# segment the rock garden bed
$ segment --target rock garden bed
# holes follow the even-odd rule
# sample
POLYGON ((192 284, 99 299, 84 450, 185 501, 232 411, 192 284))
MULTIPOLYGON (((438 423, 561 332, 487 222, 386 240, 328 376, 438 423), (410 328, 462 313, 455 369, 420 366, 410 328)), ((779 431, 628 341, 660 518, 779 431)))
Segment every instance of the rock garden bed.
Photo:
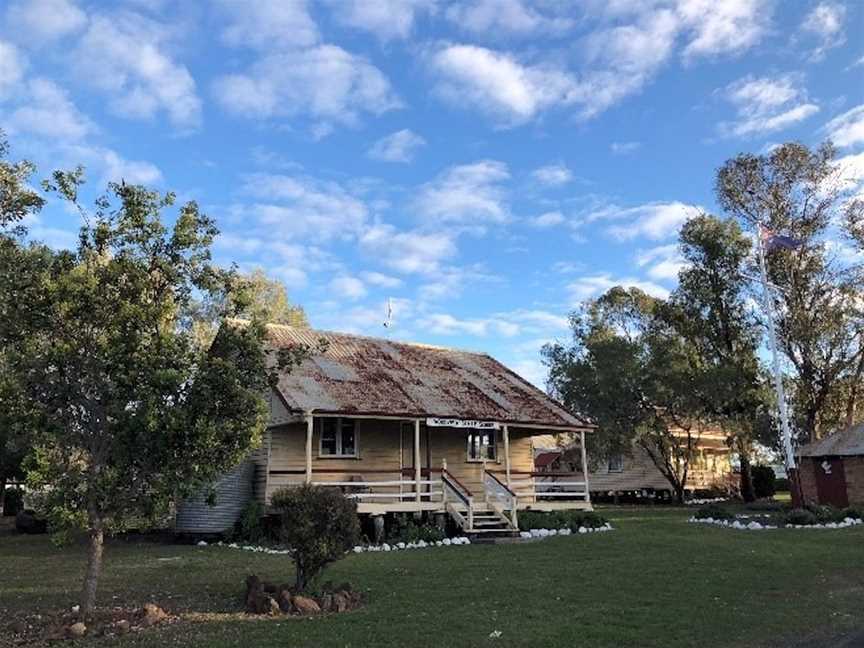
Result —
POLYGON ((56 614, 36 614, 18 619, 8 626, 8 638, 15 644, 24 645, 41 641, 55 641, 79 639, 85 637, 115 637, 139 632, 157 625, 175 623, 177 618, 156 605, 149 603, 140 608, 124 608, 98 609, 85 620, 81 619, 77 605, 69 611, 56 614))
POLYGON ((864 524, 864 515, 859 509, 847 508, 842 510, 827 506, 816 506, 810 505, 805 508, 766 513, 735 514, 729 510, 719 506, 711 505, 702 508, 687 521, 696 524, 706 524, 741 530, 766 530, 783 528, 790 529, 842 529, 864 524))
POLYGON ((245 609, 248 614, 275 616, 287 615, 298 616, 310 616, 346 612, 361 606, 363 602, 363 595, 347 583, 338 586, 328 583, 323 586, 320 594, 297 593, 291 585, 278 585, 261 580, 257 575, 250 575, 246 581, 245 609))

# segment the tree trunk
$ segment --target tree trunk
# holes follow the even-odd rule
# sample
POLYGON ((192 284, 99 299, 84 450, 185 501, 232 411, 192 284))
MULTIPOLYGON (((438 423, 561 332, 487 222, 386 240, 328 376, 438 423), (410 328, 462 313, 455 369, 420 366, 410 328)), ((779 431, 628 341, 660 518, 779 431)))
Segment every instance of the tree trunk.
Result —
POLYGON ((845 423, 847 427, 852 426, 855 422, 855 417, 859 387, 861 379, 864 374, 864 352, 862 352, 854 374, 847 403, 846 412, 845 423))
POLYGON ((673 484, 675 494, 676 502, 680 505, 685 505, 685 490, 683 484, 673 484))
POLYGON ((90 615, 95 607, 98 581, 101 572, 104 536, 100 520, 94 525, 92 525, 89 531, 88 560, 87 569, 80 603, 82 618, 90 615))
POLYGON ((741 497, 744 502, 753 502, 756 498, 752 480, 751 462, 748 451, 739 444, 740 470, 740 491, 741 497))

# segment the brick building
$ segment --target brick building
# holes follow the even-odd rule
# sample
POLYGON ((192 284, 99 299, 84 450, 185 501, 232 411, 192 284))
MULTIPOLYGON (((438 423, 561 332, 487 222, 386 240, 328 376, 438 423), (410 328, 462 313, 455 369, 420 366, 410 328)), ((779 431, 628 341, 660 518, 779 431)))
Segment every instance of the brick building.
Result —
POLYGON ((805 503, 829 504, 840 507, 852 505, 864 505, 864 422, 835 432, 819 440, 802 447, 799 451, 799 471, 805 503))

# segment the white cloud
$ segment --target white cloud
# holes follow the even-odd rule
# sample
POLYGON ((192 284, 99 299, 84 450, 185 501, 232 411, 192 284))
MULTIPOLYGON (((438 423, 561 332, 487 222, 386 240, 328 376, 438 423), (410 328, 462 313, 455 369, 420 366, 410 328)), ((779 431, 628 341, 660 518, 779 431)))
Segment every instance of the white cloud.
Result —
POLYGON ((823 130, 827 132, 828 136, 836 146, 843 148, 862 143, 864 143, 864 104, 861 104, 834 118, 826 124, 823 130))
POLYGON ((576 85, 575 81, 570 74, 554 67, 524 65, 509 54, 471 45, 451 45, 438 50, 431 58, 431 67, 438 77, 437 92, 446 100, 458 106, 471 104, 498 120, 502 126, 512 126, 530 119, 540 112, 555 105, 568 103, 576 85))
POLYGON ((650 278, 656 280, 677 280, 679 273, 686 265, 677 244, 670 244, 639 251, 636 257, 636 263, 638 267, 643 268, 647 267, 647 273, 650 278))
POLYGON ((837 182, 839 185, 835 188, 843 193, 856 192, 863 194, 856 197, 860 199, 864 199, 864 152, 856 154, 851 154, 834 160, 833 163, 838 170, 837 182))
POLYGON ((92 122, 79 112, 64 90, 52 81, 42 78, 38 78, 28 81, 22 91, 22 103, 5 117, 6 127, 11 135, 20 132, 61 141, 73 141, 82 139, 96 130, 92 122))
POLYGON ((802 30, 819 38, 821 43, 812 53, 812 58, 817 59, 822 58, 828 49, 842 45, 845 41, 843 29, 846 13, 846 9, 843 5, 831 2, 822 2, 813 9, 805 18, 801 26, 802 30))
POLYGON ((444 16, 458 27, 486 37, 503 34, 517 36, 524 36, 538 34, 561 34, 573 27, 575 21, 568 17, 543 14, 538 8, 520 0, 477 0, 470 2, 465 2, 449 5, 444 16))
POLYGON ((370 158, 382 161, 397 162, 412 162, 416 150, 426 144, 425 139, 408 129, 401 129, 375 142, 368 152, 370 158))
POLYGON ((270 174, 252 174, 247 176, 242 188, 243 193, 252 196, 255 201, 252 205, 235 205, 230 210, 239 220, 251 216, 265 230, 284 239, 299 238, 324 241, 355 236, 363 229, 369 211, 364 203, 336 183, 319 181, 312 178, 270 174))
POLYGON ((689 218, 702 211, 701 207, 676 201, 672 202, 654 202, 634 207, 626 208, 611 205, 590 213, 577 223, 577 227, 592 222, 603 220, 626 221, 622 224, 616 224, 607 228, 607 232, 619 240, 628 240, 638 237, 643 237, 653 240, 659 240, 676 236, 681 225, 689 218))
POLYGON ((384 288, 397 288, 403 285, 402 280, 379 272, 364 272, 360 275, 366 283, 372 285, 384 288))
POLYGON ((336 296, 352 300, 356 300, 366 296, 367 292, 366 288, 361 280, 353 276, 343 275, 332 280, 329 285, 329 288, 336 296))
POLYGON ((715 56, 721 54, 735 53, 740 54, 759 42, 769 31, 772 15, 772 4, 761 0, 726 0, 719 2, 712 0, 679 0, 677 10, 684 22, 690 27, 692 35, 690 40, 683 50, 684 60, 704 56, 715 56))
POLYGON ((0 40, 0 100, 4 99, 10 94, 9 90, 23 78, 24 71, 26 64, 24 57, 14 45, 0 40))
POLYGON ((114 150, 104 147, 81 144, 73 144, 64 148, 66 158, 85 165, 89 169, 95 169, 100 171, 100 180, 99 184, 103 185, 109 182, 117 182, 124 181, 129 184, 135 184, 152 185, 160 182, 163 178, 161 171, 150 162, 137 160, 129 160, 123 157, 114 150))
POLYGON ((540 228, 547 228, 559 225, 565 222, 565 218, 560 211, 550 211, 542 214, 529 220, 529 222, 532 226, 540 228))
POLYGON ((434 274, 440 272, 441 262, 455 255, 457 247, 449 234, 441 232, 435 232, 399 231, 390 224, 378 224, 365 231, 359 238, 360 245, 364 252, 386 266, 398 272, 409 274, 434 274))
POLYGON ((516 324, 495 318, 484 318, 460 319, 446 313, 431 313, 424 316, 424 325, 430 332, 440 335, 454 335, 465 334, 482 337, 493 334, 505 337, 512 337, 520 334, 520 328, 516 324))
POLYGON ((542 184, 549 186, 558 186, 569 183, 573 178, 572 173, 566 165, 562 164, 553 164, 538 168, 531 173, 532 177, 542 184))
POLYGON ((402 106, 386 77, 371 63, 334 45, 321 45, 306 50, 268 55, 256 62, 246 74, 234 74, 221 77, 214 83, 214 92, 218 101, 229 111, 242 117, 266 119, 304 116, 318 121, 324 135, 334 124, 355 125, 363 113, 378 115, 402 106))
POLYGON ((631 141, 627 142, 613 142, 610 146, 611 152, 616 155, 627 155, 633 153, 641 147, 641 142, 635 141, 631 141))
POLYGON ((18 38, 23 45, 38 45, 59 39, 76 32, 83 28, 87 21, 86 14, 75 3, 68 0, 19 0, 9 4, 6 11, 5 19, 8 33, 14 38, 18 38))
POLYGON ((308 11, 306 0, 257 0, 250 2, 243 0, 219 0, 218 4, 230 18, 230 22, 222 32, 222 38, 225 43, 232 46, 269 50, 279 47, 305 47, 317 44, 320 36, 317 26, 308 11))
POLYGON ((626 288, 635 287, 650 295, 664 299, 669 296, 669 290, 655 283, 635 278, 618 278, 606 273, 602 273, 578 278, 567 286, 567 290, 570 295, 574 306, 601 295, 613 287, 621 286, 626 288))
POLYGON ((740 137, 762 135, 787 128, 811 116, 819 111, 819 107, 807 100, 806 93, 797 87, 797 79, 791 75, 775 78, 747 76, 732 83, 723 90, 725 98, 736 108, 737 118, 735 122, 722 122, 718 127, 721 134, 740 137))
POLYGON ((123 12, 109 16, 94 16, 75 50, 70 54, 70 61, 77 75, 84 81, 106 92, 110 98, 109 108, 118 115, 129 118, 152 118, 157 112, 164 111, 175 126, 185 128, 198 127, 201 116, 201 102, 197 95, 195 82, 187 68, 173 60, 168 52, 168 42, 173 36, 165 26, 131 12, 123 12))
POLYGON ((435 0, 329 0, 334 19, 340 24, 371 32, 383 41, 407 38, 411 35, 416 18, 421 12, 432 12, 435 8, 435 0))
POLYGON ((487 223, 501 223, 509 220, 509 209, 505 202, 505 190, 501 183, 510 178, 506 164, 492 160, 482 160, 472 164, 451 166, 433 181, 422 186, 416 201, 418 212, 423 216, 437 221, 481 225, 487 223))

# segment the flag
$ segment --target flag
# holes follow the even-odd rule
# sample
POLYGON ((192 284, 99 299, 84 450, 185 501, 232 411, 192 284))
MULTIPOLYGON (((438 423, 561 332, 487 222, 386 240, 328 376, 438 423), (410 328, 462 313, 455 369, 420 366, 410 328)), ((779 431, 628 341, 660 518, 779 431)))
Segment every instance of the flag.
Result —
POLYGON ((778 234, 765 226, 760 224, 760 234, 765 251, 769 253, 777 249, 783 249, 792 250, 803 245, 803 241, 794 238, 789 236, 778 234))

